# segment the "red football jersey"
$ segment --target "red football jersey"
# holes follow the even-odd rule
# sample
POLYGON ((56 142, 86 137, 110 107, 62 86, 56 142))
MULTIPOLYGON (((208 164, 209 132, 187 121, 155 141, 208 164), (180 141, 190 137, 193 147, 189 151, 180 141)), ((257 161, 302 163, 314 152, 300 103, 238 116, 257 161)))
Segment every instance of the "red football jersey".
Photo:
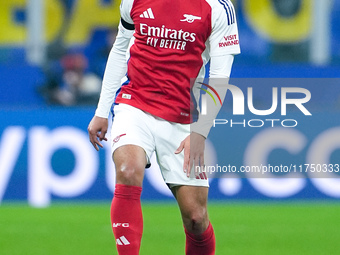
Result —
POLYGON ((209 60, 211 56, 218 56, 230 54, 238 54, 240 50, 238 40, 238 34, 234 8, 230 0, 164 0, 160 1, 152 0, 123 0, 121 7, 122 24, 128 26, 134 25, 135 32, 128 51, 127 78, 117 95, 115 102, 128 104, 154 115, 169 121, 186 124, 190 123, 190 92, 191 88, 190 81, 199 77, 204 77, 205 72, 204 67, 209 60))

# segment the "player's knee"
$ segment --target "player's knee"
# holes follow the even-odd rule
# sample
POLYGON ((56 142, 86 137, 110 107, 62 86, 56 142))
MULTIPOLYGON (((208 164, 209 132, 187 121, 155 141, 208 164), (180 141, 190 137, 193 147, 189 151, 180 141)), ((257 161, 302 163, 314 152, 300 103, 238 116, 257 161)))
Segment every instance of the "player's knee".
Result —
POLYGON ((126 163, 119 165, 121 166, 116 166, 116 179, 117 183, 128 185, 137 186, 142 186, 143 178, 143 173, 144 169, 142 169, 137 165, 132 162, 128 162, 130 163, 126 163))
POLYGON ((185 215, 183 215, 184 217, 183 221, 186 228, 189 232, 196 233, 198 234, 203 232, 208 222, 208 217, 206 208, 201 208, 200 210, 196 210, 190 211, 185 215))
POLYGON ((203 223, 205 219, 206 215, 204 213, 200 212, 198 213, 196 213, 192 214, 191 218, 190 219, 192 226, 193 229, 200 228, 200 227, 203 223))

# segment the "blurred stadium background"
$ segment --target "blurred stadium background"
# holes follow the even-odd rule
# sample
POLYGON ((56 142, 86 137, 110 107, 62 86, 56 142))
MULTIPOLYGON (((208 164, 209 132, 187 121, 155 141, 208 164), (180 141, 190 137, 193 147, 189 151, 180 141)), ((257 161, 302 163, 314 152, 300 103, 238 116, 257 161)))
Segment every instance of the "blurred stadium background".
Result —
MULTIPOLYGON (((94 113, 108 53, 114 40, 119 19, 119 0, 1 0, 0 6, 0 254, 115 254, 108 213, 115 180, 109 145, 97 154, 88 141, 86 128, 94 113)), ((238 18, 242 54, 235 58, 232 74, 232 78, 255 82, 269 79, 291 78, 312 92, 313 119, 302 118, 297 111, 286 117, 299 119, 299 125, 293 129, 279 128, 219 127, 212 130, 207 146, 207 160, 211 165, 292 164, 330 163, 340 165, 340 86, 339 82, 340 74, 340 0, 234 0, 238 18)), ((217 254, 338 254, 340 247, 336 238, 339 234, 339 214, 340 182, 339 175, 331 175, 326 178, 278 178, 251 178, 244 176, 226 175, 232 178, 216 178, 211 180, 211 217, 216 226, 218 247, 217 254)), ((154 158, 152 168, 146 171, 143 194, 145 221, 142 254, 183 254, 183 236, 179 214, 170 193, 162 182, 154 158)), ((254 86, 260 98, 268 92, 254 86)))

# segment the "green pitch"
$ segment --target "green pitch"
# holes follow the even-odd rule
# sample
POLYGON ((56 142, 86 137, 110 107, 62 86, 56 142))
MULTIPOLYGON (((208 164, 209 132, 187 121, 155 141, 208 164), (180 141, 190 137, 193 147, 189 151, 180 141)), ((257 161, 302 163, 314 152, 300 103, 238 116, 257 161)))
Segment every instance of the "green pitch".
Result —
MULTIPOLYGON (((217 242, 217 255, 233 254, 240 255, 288 255, 299 255, 303 254, 314 255, 326 255, 339 254, 340 248, 340 204, 334 203, 227 203, 211 203, 209 208, 210 218, 214 225, 217 242)), ((7 255, 94 255, 117 254, 109 220, 110 202, 95 204, 58 204, 46 209, 35 209, 19 204, 5 204, 0 207, 0 255, 7 255)), ((171 203, 165 204, 143 203, 144 219, 144 233, 141 251, 141 255, 177 255, 184 254, 184 235, 179 212, 175 204, 171 203)))

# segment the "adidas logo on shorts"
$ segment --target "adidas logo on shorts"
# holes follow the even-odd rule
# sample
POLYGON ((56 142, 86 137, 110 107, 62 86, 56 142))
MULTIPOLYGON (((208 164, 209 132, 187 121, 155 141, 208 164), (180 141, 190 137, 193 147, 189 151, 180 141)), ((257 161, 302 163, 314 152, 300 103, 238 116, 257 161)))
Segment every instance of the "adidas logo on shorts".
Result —
POLYGON ((206 173, 204 172, 202 173, 198 173, 200 174, 196 175, 196 179, 207 180, 208 179, 206 173))

